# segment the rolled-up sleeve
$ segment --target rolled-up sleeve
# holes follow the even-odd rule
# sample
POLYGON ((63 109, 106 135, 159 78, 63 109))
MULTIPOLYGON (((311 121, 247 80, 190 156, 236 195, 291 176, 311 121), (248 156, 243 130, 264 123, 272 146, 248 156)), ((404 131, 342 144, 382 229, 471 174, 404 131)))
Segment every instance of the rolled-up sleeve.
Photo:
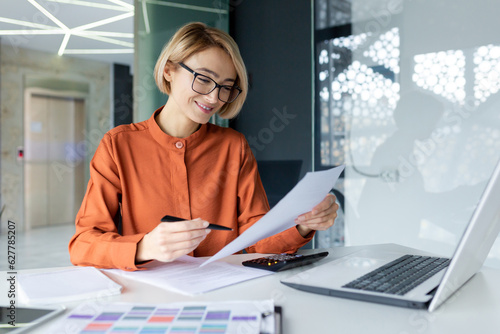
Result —
POLYGON ((110 135, 106 134, 99 145, 90 164, 90 178, 85 196, 75 221, 76 231, 69 244, 70 259, 74 265, 93 266, 100 268, 119 268, 125 270, 136 270, 141 269, 135 265, 135 256, 138 242, 143 238, 144 234, 139 234, 123 236, 119 234, 116 221, 120 208, 121 186, 117 167, 115 161, 114 162, 110 135))

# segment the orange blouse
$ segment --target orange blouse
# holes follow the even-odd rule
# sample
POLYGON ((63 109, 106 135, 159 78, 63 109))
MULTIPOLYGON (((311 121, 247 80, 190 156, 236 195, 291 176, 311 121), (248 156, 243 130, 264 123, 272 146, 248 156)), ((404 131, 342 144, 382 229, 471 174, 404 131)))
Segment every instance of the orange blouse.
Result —
MULTIPOLYGON (((172 137, 163 132, 155 121, 155 117, 162 109, 158 109, 149 120, 138 123, 119 126, 105 134, 90 164, 90 178, 85 196, 76 218, 76 232, 69 244, 70 257, 73 264, 109 268, 119 268, 128 271, 142 269, 135 262, 137 245, 144 235, 156 227, 165 214, 190 219, 201 218, 209 222, 231 227, 233 231, 212 231, 190 255, 195 256, 211 256, 237 237, 263 216, 270 208, 258 173, 257 164, 249 146, 243 135, 231 129, 204 123, 195 133, 186 138, 172 137)), ((262 240, 247 248, 246 252, 269 253, 294 252, 311 240, 313 232, 304 239, 296 228, 292 227, 276 235, 262 240)))

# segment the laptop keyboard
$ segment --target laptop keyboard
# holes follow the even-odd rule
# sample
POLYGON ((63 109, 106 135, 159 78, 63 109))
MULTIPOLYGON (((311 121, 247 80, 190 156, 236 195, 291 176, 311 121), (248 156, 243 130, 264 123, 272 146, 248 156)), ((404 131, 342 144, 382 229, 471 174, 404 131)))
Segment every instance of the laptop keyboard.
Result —
POLYGON ((403 295, 417 286, 447 266, 451 260, 444 258, 410 255, 405 255, 343 286, 345 288, 349 288, 361 290, 385 293, 399 295, 403 295))

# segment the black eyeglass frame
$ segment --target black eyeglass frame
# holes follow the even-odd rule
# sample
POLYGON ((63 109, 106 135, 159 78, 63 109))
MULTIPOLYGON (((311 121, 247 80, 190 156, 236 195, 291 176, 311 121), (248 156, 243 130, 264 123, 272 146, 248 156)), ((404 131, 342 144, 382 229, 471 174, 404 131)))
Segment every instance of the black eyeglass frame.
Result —
POLYGON ((218 98, 221 102, 227 103, 231 103, 235 101, 237 97, 241 94, 242 90, 241 88, 236 85, 221 85, 216 82, 211 78, 205 75, 199 73, 193 70, 186 65, 180 61, 179 65, 194 75, 191 87, 193 91, 199 94, 203 95, 207 95, 214 91, 215 89, 219 88, 218 95, 217 94, 218 98), (198 76, 200 76, 209 80, 213 82, 215 85, 210 91, 206 93, 202 93, 197 91, 194 89, 194 85, 195 81, 198 76), (238 93, 236 95, 232 100, 228 101, 224 101, 224 100, 220 98, 220 88, 224 88, 231 89, 231 90, 236 89, 238 93))

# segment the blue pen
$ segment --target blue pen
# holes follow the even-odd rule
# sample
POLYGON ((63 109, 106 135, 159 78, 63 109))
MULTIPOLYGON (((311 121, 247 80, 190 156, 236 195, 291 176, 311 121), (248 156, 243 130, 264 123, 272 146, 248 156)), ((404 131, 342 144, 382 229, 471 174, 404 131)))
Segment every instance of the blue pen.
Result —
MULTIPOLYGON (((187 219, 181 218, 167 215, 161 219, 161 222, 171 222, 184 221, 189 219, 187 219)), ((215 230, 219 230, 232 231, 232 228, 227 227, 215 224, 209 224, 207 228, 210 229, 215 230)))

